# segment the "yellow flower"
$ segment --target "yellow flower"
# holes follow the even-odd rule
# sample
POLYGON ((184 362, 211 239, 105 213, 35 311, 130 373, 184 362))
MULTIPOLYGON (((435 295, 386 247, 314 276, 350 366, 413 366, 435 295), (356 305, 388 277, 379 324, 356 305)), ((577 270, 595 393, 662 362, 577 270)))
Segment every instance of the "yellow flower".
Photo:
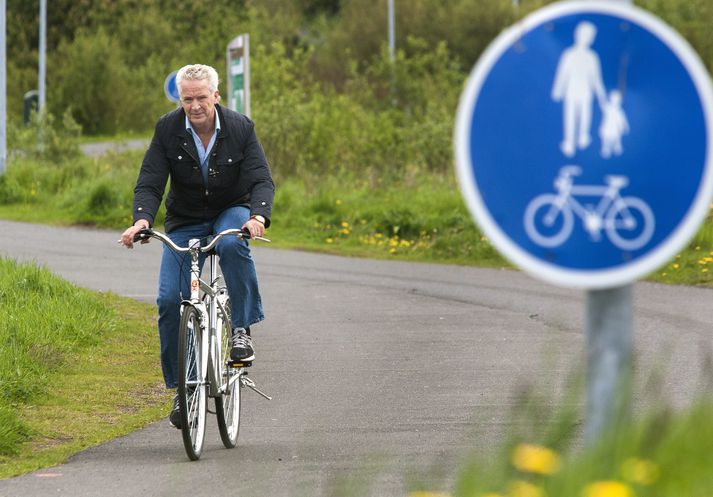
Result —
POLYGON ((341 227, 344 228, 349 228, 349 226, 350 226, 348 222, 344 221, 341 223, 341 227))
POLYGON ((409 492, 408 497, 451 497, 449 494, 440 492, 422 491, 417 491, 413 492, 409 492))
POLYGON ((324 241, 328 244, 332 244, 334 241, 332 238, 328 238, 324 241))
POLYGON ((709 271, 707 268, 705 268, 700 271, 703 273, 705 273, 709 271))
POLYGON ((500 494, 494 493, 487 493, 489 494, 484 494, 480 496, 482 497, 504 497, 500 494))
POLYGON ((679 269, 679 267, 680 267, 678 263, 674 263, 676 264, 673 264, 673 268, 675 269, 679 269))
POLYGON ((343 202, 339 199, 338 198, 335 202, 336 205, 341 205, 342 203, 343 202))
POLYGON ((623 462, 621 470, 623 477, 628 480, 643 485, 650 485, 658 479, 659 475, 659 468, 657 464, 651 461, 637 458, 629 458, 623 462))
POLYGON ((635 497, 630 487, 623 483, 616 481, 599 481, 590 484, 583 489, 582 497, 635 497))
POLYGON ((512 482, 510 488, 510 497, 545 497, 545 493, 543 489, 531 483, 524 481, 517 480, 512 482))
POLYGON ((554 473, 559 469, 560 461, 558 454, 552 450, 543 446, 528 444, 520 444, 514 450, 512 456, 512 463, 519 471, 548 475, 554 473))

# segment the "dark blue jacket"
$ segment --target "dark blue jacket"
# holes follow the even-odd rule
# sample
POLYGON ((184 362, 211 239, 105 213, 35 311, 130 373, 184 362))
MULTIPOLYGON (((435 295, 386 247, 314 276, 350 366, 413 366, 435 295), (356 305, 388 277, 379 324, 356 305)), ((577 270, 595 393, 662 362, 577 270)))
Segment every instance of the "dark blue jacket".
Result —
POLYGON ((227 208, 239 205, 249 206, 252 215, 262 215, 269 227, 274 194, 274 185, 269 167, 262 148, 255 134, 253 122, 245 116, 216 104, 221 126, 209 158, 209 172, 206 184, 203 177, 194 140, 185 127, 185 114, 182 107, 161 117, 156 126, 153 138, 145 155, 134 191, 133 220, 146 219, 152 226, 161 202, 167 181, 170 175, 170 187, 166 200, 166 212, 165 231, 169 232, 181 226, 212 220, 227 208))

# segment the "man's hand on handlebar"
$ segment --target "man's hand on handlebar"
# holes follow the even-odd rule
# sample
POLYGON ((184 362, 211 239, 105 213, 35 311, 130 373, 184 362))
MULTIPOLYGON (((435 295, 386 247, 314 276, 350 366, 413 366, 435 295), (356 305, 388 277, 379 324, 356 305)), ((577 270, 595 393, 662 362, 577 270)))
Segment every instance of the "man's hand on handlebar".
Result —
POLYGON ((256 217, 252 217, 243 225, 242 229, 246 230, 250 233, 250 238, 254 239, 258 237, 262 237, 265 232, 265 226, 263 221, 256 217))
MULTIPOLYGON (((142 219, 138 219, 135 224, 124 231, 121 236, 120 243, 130 249, 133 248, 135 238, 138 233, 142 230, 150 228, 148 221, 142 219)), ((150 239, 146 238, 141 241, 141 243, 148 243, 150 239)))

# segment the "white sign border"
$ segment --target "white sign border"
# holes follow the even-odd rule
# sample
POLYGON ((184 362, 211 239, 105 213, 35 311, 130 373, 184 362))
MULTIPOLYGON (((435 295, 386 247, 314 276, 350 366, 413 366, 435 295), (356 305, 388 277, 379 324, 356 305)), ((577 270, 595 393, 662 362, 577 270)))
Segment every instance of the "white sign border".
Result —
POLYGON ((551 4, 536 11, 501 33, 486 49, 472 70, 461 95, 456 117, 454 136, 456 168, 461 190, 471 214, 494 246, 509 260, 534 277, 559 286, 587 289, 600 289, 617 287, 631 282, 654 271, 676 255, 695 234, 708 211, 713 192, 713 91, 709 74, 697 54, 684 38, 657 17, 635 6, 609 2, 586 0, 575 0, 551 4), (471 161, 470 142, 472 115, 481 89, 494 65, 507 50, 525 34, 547 22, 563 16, 581 13, 607 14, 620 17, 640 26, 659 38, 676 56, 689 73, 700 98, 706 126, 707 146, 703 177, 694 201, 677 228, 656 247, 647 254, 633 262, 614 269, 594 270, 578 270, 563 268, 534 257, 511 240, 493 219, 477 189, 471 161))

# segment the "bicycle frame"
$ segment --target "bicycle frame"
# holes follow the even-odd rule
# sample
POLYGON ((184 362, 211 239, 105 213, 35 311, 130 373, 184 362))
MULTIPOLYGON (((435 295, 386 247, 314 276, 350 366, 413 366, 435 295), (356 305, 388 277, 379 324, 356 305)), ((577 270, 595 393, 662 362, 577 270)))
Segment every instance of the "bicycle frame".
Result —
MULTIPOLYGON (((570 182, 570 189, 557 192, 562 199, 562 205, 568 204, 574 212, 583 220, 588 231, 593 232, 598 232, 603 228, 602 223, 592 222, 595 220, 603 221, 606 213, 613 203, 620 197, 619 193, 620 187, 611 184, 606 186, 586 185, 572 185, 570 182), (586 208, 577 197, 600 197, 594 210, 586 208)), ((556 214, 556 212, 548 213, 548 217, 556 214)))

